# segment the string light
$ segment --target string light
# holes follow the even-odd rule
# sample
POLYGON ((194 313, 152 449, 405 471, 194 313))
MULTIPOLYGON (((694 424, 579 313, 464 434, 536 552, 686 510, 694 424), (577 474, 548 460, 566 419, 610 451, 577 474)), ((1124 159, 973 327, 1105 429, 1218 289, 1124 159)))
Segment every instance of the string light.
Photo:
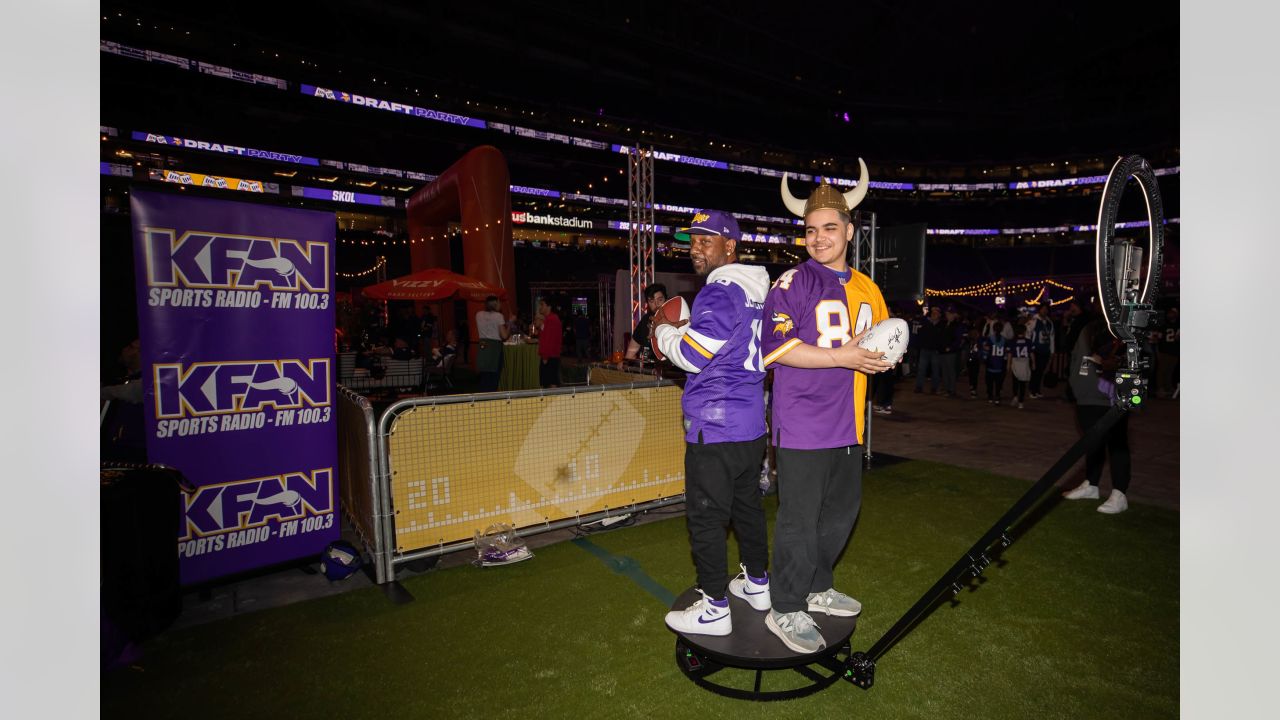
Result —
POLYGON ((380 255, 379 258, 375 265, 363 271, 349 273, 339 272, 334 272, 338 277, 347 278, 354 278, 367 276, 376 272, 386 264, 386 258, 380 255))
MULTIPOLYGON (((988 283, 946 290, 926 288, 925 293, 926 297, 989 297, 1013 294, 1038 290, 1036 296, 1031 299, 1024 299, 1023 303, 1027 305, 1038 305, 1048 286, 1074 291, 1073 287, 1049 278, 1014 284, 1005 284, 1004 278, 988 283)), ((1055 301, 1051 305, 1057 305, 1070 300, 1071 299, 1055 301)))

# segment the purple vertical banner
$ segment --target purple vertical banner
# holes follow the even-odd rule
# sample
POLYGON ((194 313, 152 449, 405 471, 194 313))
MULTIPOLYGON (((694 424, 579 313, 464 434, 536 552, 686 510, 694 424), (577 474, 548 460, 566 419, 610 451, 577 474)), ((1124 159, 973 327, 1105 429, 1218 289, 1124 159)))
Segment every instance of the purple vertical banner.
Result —
POLYGON ((336 217, 330 213, 135 190, 131 201, 149 461, 178 468, 199 490, 180 498, 176 544, 184 586, 318 553, 339 535, 334 343, 333 256, 336 217))

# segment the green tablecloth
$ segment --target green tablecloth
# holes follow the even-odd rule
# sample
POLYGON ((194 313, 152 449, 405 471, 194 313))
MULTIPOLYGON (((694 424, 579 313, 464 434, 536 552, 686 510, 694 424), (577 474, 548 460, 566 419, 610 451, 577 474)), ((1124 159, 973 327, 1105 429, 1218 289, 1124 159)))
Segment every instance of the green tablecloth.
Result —
POLYGON ((536 344, 521 343, 513 345, 503 344, 503 367, 500 375, 498 391, 512 391, 536 389, 540 387, 539 378, 539 363, 538 349, 536 344))

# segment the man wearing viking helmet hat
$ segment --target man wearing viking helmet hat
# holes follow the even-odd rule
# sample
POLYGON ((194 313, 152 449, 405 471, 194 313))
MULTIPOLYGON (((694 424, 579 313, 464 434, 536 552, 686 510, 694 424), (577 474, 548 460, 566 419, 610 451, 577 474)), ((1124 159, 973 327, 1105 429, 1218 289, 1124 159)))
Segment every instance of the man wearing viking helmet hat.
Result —
POLYGON ((860 602, 833 588, 833 565, 849 538, 861 504, 861 456, 867 376, 893 368, 880 355, 857 347, 861 333, 889 315, 880 290, 867 276, 848 266, 845 252, 855 233, 849 212, 865 197, 868 184, 866 165, 859 159, 861 174, 855 190, 843 193, 823 183, 804 202, 791 195, 785 173, 782 180, 782 197, 789 210, 805 219, 805 245, 809 260, 783 273, 774 283, 766 299, 763 316, 770 320, 761 339, 765 365, 774 369, 772 433, 777 455, 779 504, 775 528, 771 607, 765 625, 793 651, 811 654, 827 646, 810 613, 853 617, 861 611, 860 602))

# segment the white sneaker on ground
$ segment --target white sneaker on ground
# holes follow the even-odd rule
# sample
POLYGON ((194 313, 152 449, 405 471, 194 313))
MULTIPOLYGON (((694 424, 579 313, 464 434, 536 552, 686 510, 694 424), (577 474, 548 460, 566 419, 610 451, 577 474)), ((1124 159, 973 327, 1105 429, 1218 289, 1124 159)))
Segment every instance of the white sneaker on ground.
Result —
POLYGON ((826 643, 813 619, 803 611, 783 614, 771 609, 766 617, 766 627, 791 650, 801 653, 814 653, 826 647, 826 643))
POLYGON ((712 604, 711 598, 699 589, 703 597, 696 601, 688 608, 682 611, 672 611, 666 614, 665 622, 668 627, 682 634, 694 634, 720 636, 729 635, 732 631, 732 622, 728 605, 722 607, 712 604))
POLYGON ((1069 500, 1086 499, 1095 499, 1099 498, 1099 494, 1098 487, 1085 480, 1077 487, 1069 491, 1062 493, 1062 497, 1069 500))
POLYGON ((821 593, 812 593, 807 598, 809 612, 822 612, 828 615, 847 617, 856 616, 861 612, 862 607, 859 601, 831 588, 821 593))
POLYGON ((1118 514, 1128 509, 1127 496, 1121 491, 1113 489, 1107 500, 1099 506, 1096 511, 1107 514, 1118 514))
POLYGON ((767 574, 765 584, 756 584, 750 577, 744 564, 740 564, 741 574, 731 580, 728 586, 729 592, 745 601, 754 609, 758 611, 770 610, 771 605, 771 598, 767 574))

